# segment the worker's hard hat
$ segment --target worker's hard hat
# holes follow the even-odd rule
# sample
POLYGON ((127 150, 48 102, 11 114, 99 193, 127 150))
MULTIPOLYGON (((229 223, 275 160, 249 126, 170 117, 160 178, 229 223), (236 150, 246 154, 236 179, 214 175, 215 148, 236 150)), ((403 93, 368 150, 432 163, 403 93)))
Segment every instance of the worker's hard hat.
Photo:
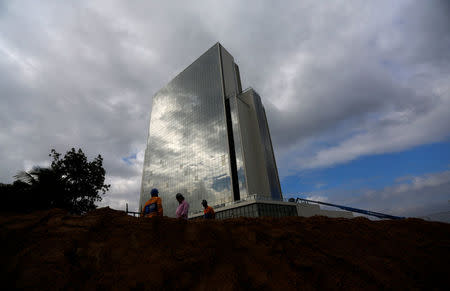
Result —
POLYGON ((151 190, 151 195, 154 195, 159 193, 158 189, 154 188, 151 190))

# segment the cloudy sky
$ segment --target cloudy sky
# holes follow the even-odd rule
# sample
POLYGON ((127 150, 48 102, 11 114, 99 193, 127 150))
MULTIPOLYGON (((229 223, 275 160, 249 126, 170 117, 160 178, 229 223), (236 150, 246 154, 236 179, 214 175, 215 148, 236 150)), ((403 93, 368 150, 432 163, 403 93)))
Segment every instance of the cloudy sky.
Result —
POLYGON ((0 0, 0 182, 10 183, 17 171, 49 163, 48 154, 52 148, 64 153, 72 147, 80 147, 91 157, 102 154, 111 189, 101 204, 117 209, 136 208, 138 204, 144 146, 146 141, 153 94, 216 42, 221 42, 239 64, 244 87, 251 86, 259 92, 265 105, 285 197, 310 197, 396 215, 417 216, 450 209, 450 1, 409 1, 163 1, 15 1, 0 0))

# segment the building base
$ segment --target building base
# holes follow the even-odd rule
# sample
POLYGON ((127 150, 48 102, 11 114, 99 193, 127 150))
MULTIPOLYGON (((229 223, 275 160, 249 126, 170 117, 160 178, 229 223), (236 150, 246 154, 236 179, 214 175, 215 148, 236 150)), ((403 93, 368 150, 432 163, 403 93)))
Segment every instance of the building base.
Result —
MULTIPOLYGON (((255 196, 247 199, 234 202, 228 205, 223 205, 213 206, 216 214, 216 219, 222 219, 242 217, 281 217, 294 216, 309 217, 317 215, 335 218, 341 217, 342 218, 353 218, 353 213, 346 211, 322 210, 319 205, 306 203, 301 203, 281 201, 267 200, 263 198, 258 198, 255 196)), ((203 212, 189 213, 189 219, 199 219, 203 218, 203 212)))

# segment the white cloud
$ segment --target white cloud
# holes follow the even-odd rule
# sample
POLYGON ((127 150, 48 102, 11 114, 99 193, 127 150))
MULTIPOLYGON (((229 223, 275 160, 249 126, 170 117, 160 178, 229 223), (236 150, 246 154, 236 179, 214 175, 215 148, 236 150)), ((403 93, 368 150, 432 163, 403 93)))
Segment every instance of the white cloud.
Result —
MULTIPOLYGON (((424 217, 431 214, 439 213, 450 212, 450 169, 445 171, 437 172, 414 176, 406 176, 396 178, 394 183, 380 189, 360 188, 349 189, 331 188, 325 191, 321 190, 314 191, 306 195, 309 200, 325 202, 378 212, 397 216, 412 217, 424 217)), ((321 206, 325 209, 336 209, 335 207, 321 206)), ((372 219, 373 217, 367 216, 372 219)))
POLYGON ((136 198, 140 192, 140 183, 141 181, 140 176, 136 175, 136 176, 129 178, 114 177, 109 176, 105 183, 110 184, 111 187, 107 195, 102 196, 102 202, 98 203, 99 207, 109 206, 111 208, 115 209, 124 210, 127 202, 129 211, 137 211, 138 207, 138 202, 136 198))
POLYGON ((416 176, 401 177, 396 183, 379 190, 367 189, 363 191, 363 195, 347 198, 348 203, 352 206, 401 216, 422 216, 441 211, 450 211, 448 202, 450 197, 450 170, 445 171, 416 176))
POLYGON ((51 163, 49 160, 45 161, 37 161, 25 160, 24 163, 23 167, 25 171, 29 171, 33 169, 33 167, 41 167, 46 168, 44 167, 49 167, 51 163))
POLYGON ((433 108, 428 111, 417 114, 410 109, 397 112, 388 112, 375 120, 368 122, 364 127, 362 132, 349 137, 335 145, 320 149, 310 158, 303 158, 298 161, 300 168, 314 168, 333 165, 353 160, 362 156, 373 154, 380 154, 401 151, 415 146, 444 140, 450 137, 450 116, 449 112, 450 104, 450 86, 447 86, 449 90, 439 98, 433 108))
POLYGON ((328 202, 329 200, 329 198, 325 196, 317 195, 310 195, 312 196, 308 196, 304 199, 315 201, 324 202, 328 202))

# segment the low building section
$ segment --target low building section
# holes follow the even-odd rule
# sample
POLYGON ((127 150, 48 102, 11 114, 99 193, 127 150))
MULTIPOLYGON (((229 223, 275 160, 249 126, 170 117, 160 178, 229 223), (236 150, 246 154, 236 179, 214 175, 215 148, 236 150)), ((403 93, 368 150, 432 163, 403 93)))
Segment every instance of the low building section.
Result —
MULTIPOLYGON (((353 218, 352 212, 342 211, 326 210, 320 209, 320 206, 315 204, 290 202, 283 201, 269 200, 265 197, 257 197, 256 195, 247 199, 238 201, 228 204, 213 206, 216 214, 216 219, 222 219, 242 217, 279 217, 294 216, 309 217, 318 215, 321 216, 325 216, 335 218, 353 218)), ((203 212, 189 213, 189 219, 199 219, 203 217, 203 212)))

